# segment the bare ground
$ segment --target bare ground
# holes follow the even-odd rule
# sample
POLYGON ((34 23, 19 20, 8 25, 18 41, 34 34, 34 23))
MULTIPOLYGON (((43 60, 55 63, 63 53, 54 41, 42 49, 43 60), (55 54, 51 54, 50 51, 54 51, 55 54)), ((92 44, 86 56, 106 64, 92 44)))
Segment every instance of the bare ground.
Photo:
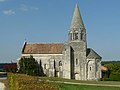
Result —
POLYGON ((9 90, 9 86, 8 81, 7 79, 0 79, 0 82, 4 83, 5 87, 5 90, 9 90))

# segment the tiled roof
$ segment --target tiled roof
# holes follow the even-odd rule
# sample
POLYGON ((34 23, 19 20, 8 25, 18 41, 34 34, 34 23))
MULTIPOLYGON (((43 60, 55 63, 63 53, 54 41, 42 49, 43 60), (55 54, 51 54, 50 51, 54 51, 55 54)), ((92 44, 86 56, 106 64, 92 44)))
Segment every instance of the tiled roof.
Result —
POLYGON ((93 49, 89 48, 87 48, 87 58, 90 59, 101 59, 102 57, 97 54, 93 49))
POLYGON ((108 71, 108 68, 104 66, 101 66, 101 70, 104 71, 108 71))
POLYGON ((31 44, 25 43, 22 51, 22 54, 62 54, 63 49, 64 45, 63 43, 43 43, 35 44, 31 44))

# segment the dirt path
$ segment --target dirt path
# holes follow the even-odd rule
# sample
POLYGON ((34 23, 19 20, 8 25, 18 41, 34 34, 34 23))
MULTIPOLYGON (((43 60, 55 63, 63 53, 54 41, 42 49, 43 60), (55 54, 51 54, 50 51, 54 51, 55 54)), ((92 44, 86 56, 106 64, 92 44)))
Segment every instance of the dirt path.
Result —
POLYGON ((0 78, 0 90, 9 90, 9 87, 7 78, 0 78))
POLYGON ((0 90, 5 90, 5 86, 4 83, 0 82, 0 90))

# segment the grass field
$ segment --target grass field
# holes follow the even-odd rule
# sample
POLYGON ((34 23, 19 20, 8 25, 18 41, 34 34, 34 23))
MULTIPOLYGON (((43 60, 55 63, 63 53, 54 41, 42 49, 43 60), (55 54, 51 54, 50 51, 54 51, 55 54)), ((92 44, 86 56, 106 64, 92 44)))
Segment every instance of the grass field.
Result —
POLYGON ((72 80, 60 78, 50 77, 42 77, 30 76, 23 74, 15 74, 9 73, 8 76, 8 80, 10 88, 13 88, 9 90, 18 90, 19 87, 19 90, 120 90, 120 82, 116 81, 88 81, 72 80), (119 87, 111 86, 113 85, 119 85, 119 87), (94 86, 90 85, 87 84, 94 84, 94 86), (104 86, 105 85, 110 85, 108 86, 104 86), (101 84, 102 86, 100 86, 101 84), (16 89, 13 89, 14 88, 16 89))
POLYGON ((110 85, 120 85, 120 81, 87 81, 73 80, 60 78, 50 77, 51 78, 47 77, 38 77, 39 79, 44 80, 56 81, 69 82, 82 83, 93 84, 97 84, 110 85))
POLYGON ((58 86, 59 90, 120 90, 120 88, 118 87, 110 87, 96 86, 92 86, 80 85, 76 85, 62 84, 55 84, 58 86))
MULTIPOLYGON (((72 84, 58 83, 54 83, 56 87, 57 86, 59 89, 60 90, 120 90, 120 87, 108 86, 99 86, 95 85, 97 86, 83 85, 76 85, 72 84)), ((61 78, 57 78, 51 77, 52 78, 46 77, 39 77, 39 79, 43 80, 47 81, 45 80, 54 81, 67 82, 80 83, 87 84, 85 83, 89 84, 93 84, 108 85, 120 85, 120 82, 118 81, 87 81, 73 80, 65 79, 61 78)))

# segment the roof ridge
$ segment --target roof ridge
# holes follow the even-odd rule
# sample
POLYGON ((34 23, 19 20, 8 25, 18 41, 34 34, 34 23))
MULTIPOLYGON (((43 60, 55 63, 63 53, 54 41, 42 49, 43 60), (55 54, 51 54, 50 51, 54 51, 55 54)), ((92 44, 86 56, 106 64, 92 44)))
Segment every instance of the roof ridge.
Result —
POLYGON ((29 44, 29 43, 25 45, 25 48, 24 48, 22 53, 25 54, 62 54, 63 49, 64 45, 64 43, 41 43, 35 44, 37 43, 29 44))
POLYGON ((41 42, 39 43, 26 43, 29 44, 65 44, 62 42, 41 42))
POLYGON ((95 52, 92 48, 87 48, 87 58, 101 58, 99 59, 103 58, 99 55, 97 54, 99 53, 95 52))

